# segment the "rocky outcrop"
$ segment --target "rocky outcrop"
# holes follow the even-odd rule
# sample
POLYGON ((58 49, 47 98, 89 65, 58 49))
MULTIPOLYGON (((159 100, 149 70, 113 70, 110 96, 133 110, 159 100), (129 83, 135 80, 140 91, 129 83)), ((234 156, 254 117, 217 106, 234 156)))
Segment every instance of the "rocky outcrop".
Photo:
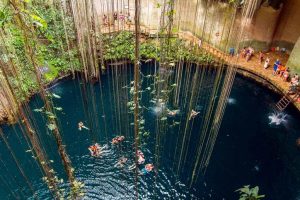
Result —
POLYGON ((6 96, 3 90, 1 91, 0 92, 0 123, 13 123, 15 120, 13 112, 14 113, 16 109, 17 108, 13 108, 13 107, 8 99, 7 94, 6 96))

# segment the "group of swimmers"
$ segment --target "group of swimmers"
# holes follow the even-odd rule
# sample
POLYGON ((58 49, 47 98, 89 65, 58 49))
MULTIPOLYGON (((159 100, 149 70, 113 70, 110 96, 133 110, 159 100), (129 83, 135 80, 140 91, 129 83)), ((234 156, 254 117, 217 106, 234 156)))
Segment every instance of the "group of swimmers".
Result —
MULTIPOLYGON (((108 146, 107 144, 102 147, 97 143, 94 143, 96 144, 90 146, 88 149, 90 152, 91 156, 95 157, 99 157, 104 154, 110 152, 110 150, 108 150, 108 146)), ((142 151, 140 150, 138 150, 136 155, 137 157, 137 165, 135 163, 127 168, 130 170, 132 170, 136 168, 138 164, 139 165, 141 165, 145 163, 145 157, 142 151)), ((154 169, 154 165, 150 163, 148 164, 146 164, 144 168, 141 170, 139 170, 139 175, 145 175, 149 173, 154 169)), ((123 168, 127 162, 128 160, 129 159, 125 157, 121 157, 118 161, 114 166, 114 167, 123 168)), ((117 136, 113 138, 111 142, 112 145, 117 145, 124 141, 126 137, 122 136, 117 136)))
MULTIPOLYGON (((137 165, 141 165, 145 163, 145 157, 142 151, 141 150, 137 150, 136 154, 137 158, 137 164, 136 166, 136 162, 127 169, 132 170, 136 169, 137 165)), ((150 163, 149 163, 147 164, 146 164, 143 169, 139 171, 140 176, 141 175, 145 175, 153 171, 154 167, 154 165, 150 163)))
MULTIPOLYGON (((173 117, 179 114, 180 110, 170 110, 168 109, 167 111, 169 116, 172 117, 173 117)), ((192 109, 189 116, 189 120, 193 119, 201 112, 198 112, 192 109)))
POLYGON ((96 144, 90 146, 88 149, 93 157, 99 157, 105 153, 111 152, 108 150, 104 150, 107 149, 108 149, 108 145, 104 145, 102 148, 98 143, 94 143, 96 144))
MULTIPOLYGON (((105 153, 111 152, 110 151, 106 149, 108 149, 108 145, 107 144, 102 147, 97 143, 94 143, 96 144, 90 146, 88 149, 93 157, 99 157, 105 153)), ((124 136, 116 136, 116 137, 112 139, 111 143, 113 144, 111 145, 116 145, 122 142, 125 138, 124 136)), ((124 160, 123 158, 121 164, 125 161, 124 160)))

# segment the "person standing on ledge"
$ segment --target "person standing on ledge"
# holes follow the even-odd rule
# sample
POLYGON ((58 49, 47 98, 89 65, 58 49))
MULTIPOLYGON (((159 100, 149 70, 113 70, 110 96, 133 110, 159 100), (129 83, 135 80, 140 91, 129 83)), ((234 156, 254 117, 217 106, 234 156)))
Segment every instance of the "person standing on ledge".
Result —
POLYGON ((264 69, 267 69, 269 67, 270 59, 268 58, 266 58, 264 65, 264 69))
POLYGON ((259 53, 259 63, 262 64, 264 59, 264 54, 261 50, 259 53))
POLYGON ((231 56, 232 57, 233 57, 235 53, 235 49, 232 47, 230 47, 229 52, 229 53, 231 56))
POLYGON ((273 75, 275 76, 279 65, 281 64, 278 58, 274 64, 273 69, 273 75))

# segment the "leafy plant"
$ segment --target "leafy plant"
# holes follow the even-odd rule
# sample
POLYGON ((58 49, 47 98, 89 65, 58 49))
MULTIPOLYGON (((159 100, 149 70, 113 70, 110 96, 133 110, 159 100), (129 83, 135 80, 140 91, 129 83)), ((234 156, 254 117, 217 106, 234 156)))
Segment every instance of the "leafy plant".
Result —
POLYGON ((262 199, 266 196, 265 195, 261 195, 257 194, 259 193, 259 188, 258 186, 251 188, 250 189, 250 185, 247 185, 235 191, 238 192, 239 192, 240 196, 239 200, 257 200, 262 199))

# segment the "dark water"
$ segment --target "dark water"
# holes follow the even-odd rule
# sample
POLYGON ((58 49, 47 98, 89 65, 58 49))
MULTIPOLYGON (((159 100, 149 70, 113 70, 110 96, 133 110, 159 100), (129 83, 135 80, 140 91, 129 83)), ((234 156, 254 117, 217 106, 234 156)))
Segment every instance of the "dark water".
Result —
MULTIPOLYGON (((186 184, 190 179, 188 171, 191 166, 194 155, 188 152, 187 161, 177 177, 176 172, 176 144, 178 127, 169 127, 166 135, 167 139, 160 143, 161 147, 159 155, 155 147, 155 124, 156 116, 151 109, 151 103, 144 102, 145 107, 143 115, 146 121, 145 130, 152 132, 141 148, 146 157, 146 163, 155 163, 159 171, 139 178, 139 191, 140 199, 196 199, 229 200, 238 199, 238 195, 234 191, 244 185, 259 186, 261 194, 266 194, 266 199, 273 200, 292 200, 300 198, 298 194, 300 186, 300 153, 296 147, 295 141, 300 135, 300 113, 291 108, 286 111, 287 117, 286 122, 278 126, 269 124, 269 117, 273 112, 272 107, 280 97, 252 82, 237 76, 235 81, 209 166, 204 177, 198 179, 191 189, 186 184), (160 156, 158 164, 156 156, 160 156)), ((114 73, 102 77, 102 85, 84 87, 79 80, 66 80, 53 87, 50 91, 62 97, 54 100, 55 106, 64 108, 62 112, 57 112, 60 120, 60 128, 67 151, 71 158, 77 179, 85 183, 86 199, 134 199, 135 186, 134 175, 127 167, 133 163, 133 136, 132 116, 127 114, 127 110, 118 109, 128 102, 130 98, 127 90, 123 91, 121 87, 130 77, 121 78, 119 74, 114 73), (96 141, 102 145, 108 143, 114 136, 123 134, 127 138, 126 142, 118 147, 110 147, 110 152, 101 158, 94 158, 90 156, 87 148, 96 141), (129 157, 126 167, 119 169, 113 166, 121 156, 129 157), (77 126, 78 121, 83 121, 92 131, 78 131, 77 126), (102 101, 101 99, 100 86, 102 90, 102 101)), ((21 166, 40 199, 52 199, 41 179, 42 175, 30 152, 25 152, 29 148, 18 126, 11 127, 3 126, 3 131, 21 166)), ((20 173, 5 143, 1 140, 0 153, 1 166, 0 177, 0 199, 13 199, 17 196, 21 199, 31 198, 32 194, 20 173)), ((42 144, 48 155, 49 159, 54 161, 53 165, 58 177, 66 180, 53 138, 45 126, 45 120, 43 114, 32 112, 32 117, 38 130, 42 144)), ((39 108, 43 105, 38 97, 34 97, 30 103, 30 109, 39 108)), ((192 138, 190 144, 191 153, 196 147, 192 138)), ((151 96, 145 92, 143 102, 151 96)), ((167 120, 170 125, 176 118, 167 120)), ((197 130, 197 120, 193 128, 197 130)), ((143 85, 151 84, 146 80, 143 85)), ((182 116, 186 112, 181 110, 182 116)), ((67 185, 62 183, 63 188, 67 185)))

